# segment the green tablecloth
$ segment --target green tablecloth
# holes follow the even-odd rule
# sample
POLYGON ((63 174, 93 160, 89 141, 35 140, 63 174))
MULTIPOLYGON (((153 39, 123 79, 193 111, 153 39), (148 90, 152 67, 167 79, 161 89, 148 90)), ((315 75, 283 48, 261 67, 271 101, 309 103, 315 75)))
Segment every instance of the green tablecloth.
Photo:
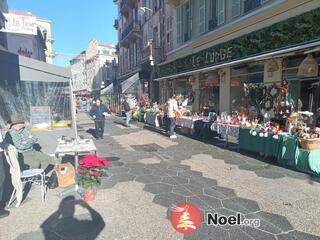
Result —
POLYGON ((307 150, 299 148, 297 139, 293 136, 287 136, 282 139, 280 145, 281 145, 279 153, 277 158, 279 164, 286 166, 290 166, 295 168, 301 171, 308 172, 312 172, 320 175, 320 150, 307 150))
POLYGON ((277 157, 278 153, 279 144, 277 139, 274 139, 271 134, 267 137, 252 136, 250 133, 250 129, 240 129, 239 134, 239 149, 242 150, 247 150, 249 151, 262 153, 270 155, 277 157))
POLYGON ((311 172, 320 175, 320 150, 311 150, 299 149, 296 137, 289 135, 279 135, 279 139, 274 139, 271 134, 267 137, 252 136, 250 133, 250 129, 240 129, 239 136, 239 150, 246 150, 254 152, 267 154, 276 157, 278 163, 284 166, 289 166, 305 172, 311 172))

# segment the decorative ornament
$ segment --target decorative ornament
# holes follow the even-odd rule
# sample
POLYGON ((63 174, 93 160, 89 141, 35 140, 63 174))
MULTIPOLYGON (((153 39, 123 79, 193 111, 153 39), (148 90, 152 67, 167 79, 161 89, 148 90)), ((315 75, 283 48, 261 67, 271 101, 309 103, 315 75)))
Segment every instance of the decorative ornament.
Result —
POLYGON ((305 59, 302 62, 299 67, 298 72, 298 76, 310 77, 314 76, 318 76, 319 69, 317 61, 312 55, 310 52, 305 59))

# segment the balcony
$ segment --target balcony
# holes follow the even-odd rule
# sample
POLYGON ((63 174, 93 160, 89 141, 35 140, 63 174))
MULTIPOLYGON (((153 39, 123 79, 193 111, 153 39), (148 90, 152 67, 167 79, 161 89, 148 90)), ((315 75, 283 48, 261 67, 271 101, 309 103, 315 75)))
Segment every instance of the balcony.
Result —
MULTIPOLYGON (((162 60, 162 52, 160 47, 153 47, 153 59, 155 64, 157 64, 161 62, 162 60)), ((150 50, 151 50, 149 45, 142 50, 142 56, 141 62, 143 63, 150 62, 150 54, 151 54, 150 50)))
POLYGON ((121 0, 120 3, 120 13, 123 15, 125 15, 134 8, 135 4, 138 0, 121 0))
POLYGON ((140 38, 142 38, 141 26, 139 22, 137 21, 132 21, 132 22, 128 24, 128 25, 121 34, 121 45, 125 46, 123 47, 128 47, 130 42, 132 42, 137 39, 140 38))
POLYGON ((120 43, 116 44, 116 53, 118 56, 119 52, 119 44, 120 43))
POLYGON ((113 27, 117 30, 118 30, 119 24, 118 19, 115 19, 113 27))

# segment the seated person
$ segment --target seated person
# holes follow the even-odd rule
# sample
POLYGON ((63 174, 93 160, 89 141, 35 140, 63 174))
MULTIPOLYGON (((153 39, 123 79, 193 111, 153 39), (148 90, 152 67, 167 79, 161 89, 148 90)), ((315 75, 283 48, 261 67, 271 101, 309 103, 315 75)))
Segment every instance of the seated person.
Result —
POLYGON ((17 150, 18 154, 19 163, 22 171, 29 168, 40 168, 48 170, 47 167, 53 162, 53 158, 41 152, 35 150, 34 148, 38 141, 25 126, 24 122, 24 118, 22 114, 15 114, 11 116, 11 125, 9 131, 6 133, 4 141, 6 144, 10 144, 15 146, 17 150))

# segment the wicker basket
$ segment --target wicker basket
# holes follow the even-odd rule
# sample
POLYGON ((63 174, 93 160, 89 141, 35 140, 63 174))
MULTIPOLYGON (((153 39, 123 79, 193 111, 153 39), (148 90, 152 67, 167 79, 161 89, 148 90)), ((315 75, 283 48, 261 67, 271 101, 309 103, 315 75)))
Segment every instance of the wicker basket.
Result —
POLYGON ((308 150, 315 150, 320 149, 320 138, 308 139, 304 139, 300 138, 299 141, 302 148, 308 150))

